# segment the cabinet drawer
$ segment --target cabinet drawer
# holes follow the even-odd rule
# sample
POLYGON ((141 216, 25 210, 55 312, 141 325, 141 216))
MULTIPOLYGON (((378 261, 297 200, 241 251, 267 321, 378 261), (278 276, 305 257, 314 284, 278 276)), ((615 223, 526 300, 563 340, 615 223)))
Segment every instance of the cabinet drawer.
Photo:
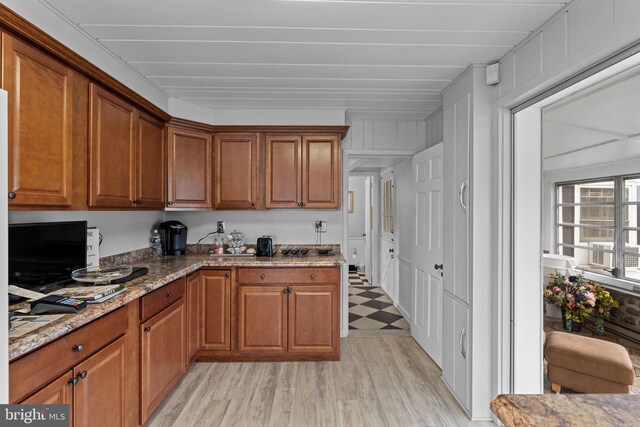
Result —
POLYGON ((262 283, 269 284, 280 284, 307 283, 311 284, 328 283, 340 283, 340 269, 332 267, 312 268, 306 268, 245 268, 239 269, 239 283, 244 284, 258 284, 262 283))
POLYGON ((186 289, 186 278, 181 278, 156 290, 151 293, 146 295, 141 298, 141 318, 143 321, 155 315, 184 296, 186 289))
POLYGON ((98 350, 126 333, 128 325, 127 308, 122 307, 117 310, 96 320, 89 324, 15 361, 10 364, 9 375, 10 402, 17 402, 42 387, 98 350))

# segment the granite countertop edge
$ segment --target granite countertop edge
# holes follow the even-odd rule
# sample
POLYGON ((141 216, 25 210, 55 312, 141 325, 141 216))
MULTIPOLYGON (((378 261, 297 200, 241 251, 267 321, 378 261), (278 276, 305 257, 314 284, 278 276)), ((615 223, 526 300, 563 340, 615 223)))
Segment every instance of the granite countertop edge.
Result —
POLYGON ((202 268, 213 267, 318 267, 335 267, 345 264, 345 258, 340 253, 327 256, 313 256, 297 258, 278 256, 267 258, 218 257, 207 255, 188 255, 177 257, 170 257, 154 258, 143 260, 133 265, 139 267, 149 267, 148 275, 131 281, 125 285, 126 289, 123 293, 106 302, 90 306, 80 314, 70 314, 25 335, 17 338, 9 339, 9 362, 15 360, 125 305, 178 279, 202 268))

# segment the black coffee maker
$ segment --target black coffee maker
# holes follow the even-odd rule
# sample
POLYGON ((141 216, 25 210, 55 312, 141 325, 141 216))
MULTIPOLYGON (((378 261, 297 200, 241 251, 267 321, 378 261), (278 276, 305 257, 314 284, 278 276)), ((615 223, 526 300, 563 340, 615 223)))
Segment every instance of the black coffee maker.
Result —
POLYGON ((163 255, 182 255, 186 253, 188 227, 178 221, 167 221, 160 224, 159 228, 162 239, 162 243, 163 255))

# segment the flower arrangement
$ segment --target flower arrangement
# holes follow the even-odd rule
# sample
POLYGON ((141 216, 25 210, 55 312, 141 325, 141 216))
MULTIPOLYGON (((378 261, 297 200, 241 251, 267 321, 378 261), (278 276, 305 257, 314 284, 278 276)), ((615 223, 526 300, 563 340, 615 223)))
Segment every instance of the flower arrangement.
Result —
POLYGON ((566 277, 560 274, 552 274, 550 283, 544 291, 544 301, 561 308, 565 322, 565 328, 569 330, 578 330, 586 318, 593 317, 596 325, 595 335, 602 335, 604 331, 604 321, 609 318, 611 309, 620 306, 601 285, 595 282, 585 280, 581 275, 566 277))

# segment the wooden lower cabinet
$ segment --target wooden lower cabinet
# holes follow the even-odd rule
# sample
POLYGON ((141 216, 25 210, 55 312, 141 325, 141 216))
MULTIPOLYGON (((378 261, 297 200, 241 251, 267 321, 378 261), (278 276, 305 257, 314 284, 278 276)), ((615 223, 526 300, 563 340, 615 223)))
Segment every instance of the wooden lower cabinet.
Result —
POLYGON ((186 288, 186 352, 187 363, 193 360, 196 356, 200 348, 202 332, 202 317, 203 313, 202 306, 202 296, 201 273, 196 273, 187 277, 186 288))
POLYGON ((74 386, 73 411, 74 427, 84 426, 99 427, 126 426, 126 387, 128 374, 126 368, 128 356, 125 336, 117 340, 74 368, 74 377, 78 379, 77 385, 74 386))
POLYGON ((23 404, 69 404, 70 426, 78 427, 89 426, 126 426, 126 390, 128 377, 127 365, 126 336, 119 338, 37 392, 21 402, 23 404))
MULTIPOLYGON (((302 284, 296 285, 267 284, 263 285, 240 285, 238 293, 238 352, 249 354, 282 354, 295 356, 332 355, 338 356, 339 352, 340 288, 338 283, 322 283, 311 285, 302 284)), ((265 278, 270 273, 264 273, 265 278)), ((297 273, 302 269, 296 269, 297 273)))
POLYGON ((336 352, 339 347, 339 317, 334 314, 339 313, 340 303, 339 286, 327 285, 311 286, 300 285, 291 287, 288 296, 288 351, 294 353, 307 353, 312 354, 336 352))
POLYGON ((180 379, 186 368, 185 333, 185 305, 183 297, 156 315, 140 325, 141 343, 140 355, 141 359, 140 377, 141 401, 141 424, 143 424, 160 404, 180 379))
POLYGON ((238 352, 243 353, 249 353, 272 354, 285 353, 287 349, 287 287, 278 285, 264 285, 262 286, 240 286, 238 293, 238 352))
POLYGON ((231 286, 230 271, 220 270, 205 270, 200 272, 200 285, 202 289, 202 305, 203 313, 202 342, 201 349, 207 351, 226 351, 231 350, 231 286))

